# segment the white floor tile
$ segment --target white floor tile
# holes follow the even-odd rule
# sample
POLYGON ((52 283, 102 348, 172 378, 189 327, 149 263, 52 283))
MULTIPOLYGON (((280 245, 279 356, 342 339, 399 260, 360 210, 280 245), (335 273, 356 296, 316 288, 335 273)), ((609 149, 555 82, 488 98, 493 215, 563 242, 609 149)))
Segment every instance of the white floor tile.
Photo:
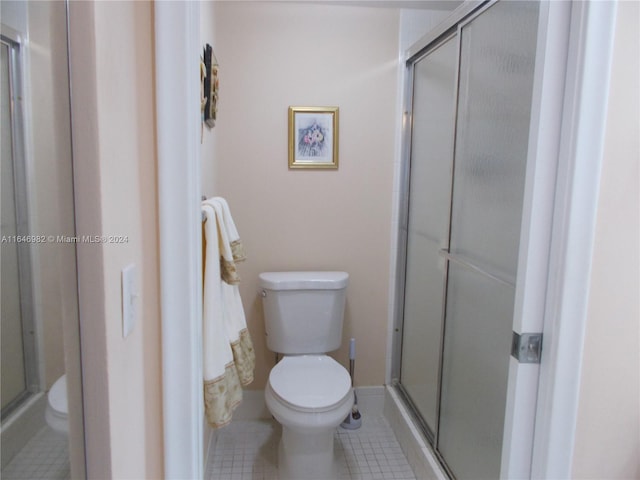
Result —
MULTIPOLYGON (((217 444, 214 452, 210 453, 209 469, 205 474, 206 480, 278 480, 277 461, 277 448, 281 435, 281 428, 275 421, 259 420, 257 421, 236 421, 219 431, 217 444)), ((329 480, 417 480, 414 475, 386 419, 381 417, 364 418, 361 429, 355 430, 346 430, 338 427, 335 434, 334 446, 336 458, 338 462, 338 478, 329 480)))
POLYGON ((70 480, 70 470, 68 446, 66 438, 56 433, 47 426, 35 435, 1 472, 1 479, 6 480, 28 479, 33 480, 70 480))

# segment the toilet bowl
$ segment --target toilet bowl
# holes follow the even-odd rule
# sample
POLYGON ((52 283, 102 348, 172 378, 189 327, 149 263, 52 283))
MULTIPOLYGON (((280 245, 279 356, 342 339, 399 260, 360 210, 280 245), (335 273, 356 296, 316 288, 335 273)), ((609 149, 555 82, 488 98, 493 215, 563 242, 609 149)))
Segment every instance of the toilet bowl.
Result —
POLYGON ((49 391, 47 397, 47 406, 45 412, 45 418, 48 425, 55 431, 64 435, 68 435, 68 406, 67 397, 66 374, 60 377, 53 385, 49 391))
POLYGON ((268 409, 283 428, 278 456, 280 479, 315 479, 322 480, 337 478, 337 469, 333 457, 333 438, 336 427, 341 423, 351 410, 354 400, 350 377, 346 369, 330 357, 325 355, 298 355, 286 356, 271 370, 265 392, 265 399, 268 409))
POLYGON ((346 369, 326 354, 339 348, 341 344, 348 274, 344 272, 311 271, 307 272, 264 272, 259 275, 265 319, 266 347, 285 356, 271 370, 265 391, 265 401, 268 409, 282 426, 282 436, 279 446, 279 478, 293 480, 324 480, 338 478, 333 453, 334 430, 350 413, 354 400, 350 377, 346 369))

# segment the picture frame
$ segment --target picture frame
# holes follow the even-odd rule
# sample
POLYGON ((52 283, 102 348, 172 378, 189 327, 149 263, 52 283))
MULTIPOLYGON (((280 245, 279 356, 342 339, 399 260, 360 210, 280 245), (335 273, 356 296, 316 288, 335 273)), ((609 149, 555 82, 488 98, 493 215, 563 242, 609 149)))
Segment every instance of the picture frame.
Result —
POLYGON ((288 157, 290 169, 338 169, 339 111, 339 107, 316 107, 290 106, 288 111, 289 125, 289 153, 288 157))

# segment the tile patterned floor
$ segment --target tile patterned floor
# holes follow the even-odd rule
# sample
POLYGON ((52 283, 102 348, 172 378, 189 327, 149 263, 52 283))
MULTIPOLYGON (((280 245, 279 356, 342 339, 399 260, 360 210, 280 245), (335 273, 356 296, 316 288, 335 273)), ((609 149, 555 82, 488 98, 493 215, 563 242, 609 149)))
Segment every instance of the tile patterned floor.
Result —
MULTIPOLYGON (((281 428, 275 421, 263 420, 259 421, 241 421, 233 422, 218 433, 217 445, 213 451, 209 453, 209 467, 205 475, 206 480, 278 480, 277 461, 277 448, 281 433, 281 428)), ((339 478, 326 480, 417 480, 414 475, 385 417, 364 418, 362 427, 357 430, 345 430, 339 427, 336 431, 334 445, 335 455, 339 465, 339 478)))
POLYGON ((50 428, 46 426, 36 434, 2 471, 0 477, 4 480, 70 480, 70 470, 68 446, 66 438, 56 433, 50 428))
MULTIPOLYGON (((205 475, 206 480, 278 480, 277 459, 277 448, 282 429, 274 420, 237 421, 220 431, 215 451, 209 453, 209 468, 205 475)), ((336 429, 334 445, 336 458, 339 465, 339 478, 330 480, 417 480, 414 475, 389 425, 384 417, 365 418, 362 427, 357 430, 336 429)), ((1 480, 69 480, 70 476, 67 441, 46 426, 32 438, 18 455, 1 472, 1 480)))

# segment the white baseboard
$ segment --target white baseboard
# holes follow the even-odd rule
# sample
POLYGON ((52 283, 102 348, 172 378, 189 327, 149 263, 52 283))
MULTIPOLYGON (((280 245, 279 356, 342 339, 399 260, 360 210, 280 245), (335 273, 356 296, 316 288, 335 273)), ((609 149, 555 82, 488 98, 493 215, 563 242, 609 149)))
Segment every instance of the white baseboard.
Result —
POLYGON ((428 480, 448 480, 448 476, 445 474, 430 448, 425 441, 406 408, 393 387, 387 386, 385 390, 384 415, 389 422, 400 445, 407 459, 417 478, 428 480))

